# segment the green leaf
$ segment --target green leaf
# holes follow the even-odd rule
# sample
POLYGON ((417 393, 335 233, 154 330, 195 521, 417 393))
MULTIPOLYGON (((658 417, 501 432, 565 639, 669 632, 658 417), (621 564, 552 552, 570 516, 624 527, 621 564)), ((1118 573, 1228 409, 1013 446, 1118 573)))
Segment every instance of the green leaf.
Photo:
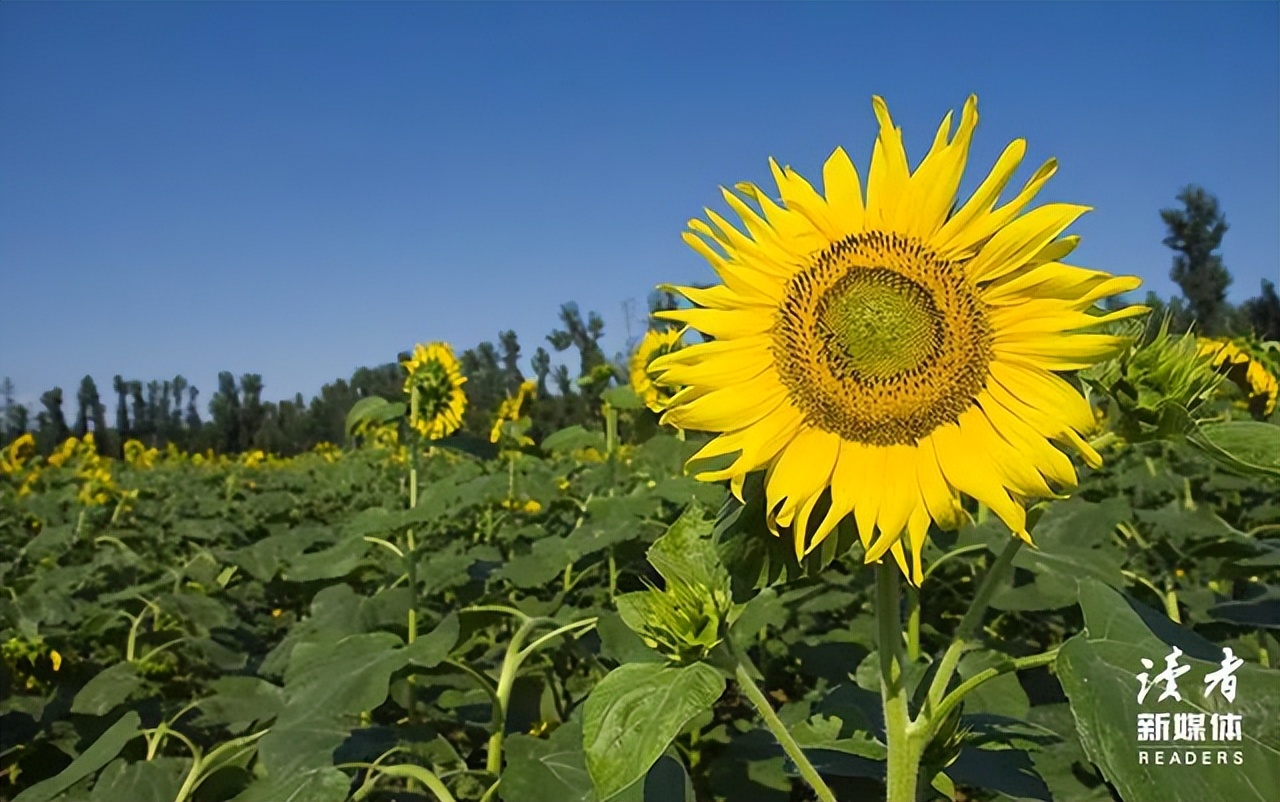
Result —
POLYGON ((267 721, 275 717, 285 705, 285 694, 281 688, 257 677, 241 676, 225 676, 214 680, 211 685, 214 695, 200 702, 201 715, 200 722, 203 726, 225 726, 238 731, 257 721, 267 721))
POLYGON ((345 420, 345 431, 348 435, 352 434, 357 427, 363 423, 382 424, 402 417, 406 410, 406 405, 401 402, 391 402, 379 396, 369 396, 356 402, 349 411, 345 420))
POLYGON ((631 410, 643 408, 644 404, 642 400, 630 385, 618 385, 605 390, 601 395, 601 399, 616 409, 623 410, 631 410))
POLYGON ((507 762, 499 788, 504 802, 540 802, 551 799, 564 802, 594 802, 596 796, 586 767, 581 724, 575 721, 564 724, 553 732, 548 741, 525 735, 513 735, 509 737, 506 748, 507 762))
MULTIPOLYGON (((1125 553, 1112 536, 1117 524, 1129 519, 1132 511, 1124 498, 1112 498, 1098 504, 1075 498, 1068 501, 1052 503, 1031 531, 1037 548, 1022 548, 1014 559, 1014 566, 1032 573, 1034 577, 1031 583, 998 591, 991 604, 995 609, 1031 611, 1054 609, 1070 606, 1076 602, 1080 579, 1090 577, 1114 587, 1123 587, 1127 583, 1121 571, 1125 553)), ((1011 535, 1001 523, 991 523, 961 531, 958 546, 978 542, 984 543, 995 553, 999 553, 1011 535)))
POLYGON ((351 635, 335 642, 329 639, 299 643, 293 650, 285 676, 286 705, 271 730, 260 742, 259 753, 268 772, 276 777, 302 770, 330 765, 332 752, 347 737, 350 727, 343 722, 343 717, 374 709, 386 701, 390 676, 406 664, 408 650, 395 648, 401 640, 391 633, 379 632, 351 635))
POLYGON ((258 779, 236 796, 232 802, 282 802, 286 800, 293 802, 343 802, 348 799, 351 781, 345 773, 332 767, 323 767, 301 772, 270 776, 258 779))
POLYGON ((128 762, 122 759, 115 760, 103 770, 96 781, 89 798, 90 802, 119 802, 124 799, 133 802, 173 802, 192 764, 191 758, 157 757, 149 761, 128 762))
POLYGON ((549 453, 560 452, 566 452, 591 447, 602 451, 605 446, 604 436, 597 432, 592 432, 579 425, 575 424, 555 432, 544 439, 541 444, 542 450, 549 453))
MULTIPOLYGON (((1087 628, 1062 646, 1057 662, 1059 677, 1066 691, 1085 752, 1128 802, 1266 802, 1280 786, 1280 697, 1274 690, 1280 686, 1280 672, 1247 663, 1235 671, 1237 686, 1233 703, 1218 692, 1205 696, 1203 678, 1220 667, 1221 651, 1189 631, 1183 630, 1137 605, 1101 583, 1087 579, 1082 582, 1080 602, 1087 628), (1188 741, 1186 747, 1158 749, 1137 737, 1138 713, 1204 714, 1206 741, 1188 741), (1177 665, 1191 667, 1177 682, 1182 701, 1157 699, 1166 686, 1158 682, 1140 706, 1137 700, 1144 657, 1156 666, 1147 673, 1154 676, 1163 670, 1173 645, 1184 650, 1177 665), (1212 741, 1211 718, 1214 714, 1241 715, 1241 741, 1212 741)), ((1160 740, 1170 744, 1174 726, 1170 723, 1170 736, 1160 740)))
POLYGON ((706 519, 700 506, 691 503, 682 514, 650 548, 647 553, 648 560, 667 582, 682 581, 694 587, 728 590, 729 577, 719 559, 714 542, 710 536, 714 523, 706 519))
POLYGON ((96 772, 117 757, 126 744, 139 734, 140 718, 136 712, 130 710, 104 732, 99 738, 59 774, 35 784, 13 798, 13 802, 40 802, 54 797, 96 772))
POLYGON ((95 715, 104 715, 127 700, 144 685, 145 681, 137 672, 132 662, 122 662, 111 666, 93 677, 75 696, 71 709, 72 713, 95 715))
POLYGON ((414 643, 407 646, 403 651, 408 663, 425 668, 433 668, 447 658, 450 652, 457 643, 460 632, 460 623, 456 613, 450 613, 429 633, 416 639, 414 643))
POLYGON ((1260 421, 1230 421, 1200 425, 1189 439, 1194 444, 1225 467, 1244 474, 1272 477, 1280 477, 1280 427, 1260 421))
MULTIPOLYGON (((964 697, 964 709, 968 712, 988 713, 1015 719, 1025 718, 1030 708, 1030 702, 1015 672, 1010 671, 989 680, 976 688, 964 697)), ((958 667, 961 677, 966 680, 988 668, 996 668, 1011 661, 1012 657, 993 650, 980 650, 967 653, 962 658, 958 667)))
POLYGON ((632 663, 620 667, 609 673, 592 691, 585 704, 583 733, 587 767, 599 797, 606 799, 629 787, 647 773, 673 740, 696 715, 710 708, 725 690, 725 680, 717 670, 701 662, 678 668, 650 663, 632 663))

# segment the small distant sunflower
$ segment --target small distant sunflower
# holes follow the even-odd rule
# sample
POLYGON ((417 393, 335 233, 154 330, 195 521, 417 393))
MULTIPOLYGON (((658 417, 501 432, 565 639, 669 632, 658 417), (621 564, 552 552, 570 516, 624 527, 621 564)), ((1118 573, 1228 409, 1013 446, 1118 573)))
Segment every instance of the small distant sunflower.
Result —
POLYGON ((461 387, 466 381, 449 345, 445 343, 416 344, 410 359, 401 363, 408 372, 403 389, 411 400, 410 417, 411 425, 426 438, 433 440, 446 437, 460 428, 466 405, 466 396, 461 387))
POLYGON ((1250 412, 1258 417, 1268 417, 1274 412, 1280 387, 1275 376, 1266 365, 1248 350, 1227 339, 1197 338, 1197 348, 1200 355, 1209 355, 1214 369, 1225 376, 1245 394, 1250 412))
MULTIPOLYGON (((504 423, 513 422, 519 421, 523 414, 523 408, 527 401, 533 397, 537 387, 536 381, 526 379, 519 387, 514 397, 509 396, 501 402, 491 431, 490 442, 497 443, 501 438, 504 423)), ((520 440, 528 442, 523 444, 531 444, 532 442, 529 438, 521 436, 520 440)))
POLYGON ((864 197, 858 174, 844 150, 837 148, 823 166, 824 195, 790 169, 769 161, 781 204, 750 183, 723 194, 743 223, 745 233, 708 209, 710 224, 694 219, 684 239, 709 261, 724 283, 707 289, 677 288, 698 307, 658 313, 713 337, 656 360, 651 366, 661 384, 680 388, 665 412, 663 422, 719 434, 692 459, 738 455, 729 467, 697 475, 708 481, 726 480, 740 499, 745 475, 763 468, 769 528, 790 527, 797 557, 812 551, 846 516, 853 515, 870 563, 890 554, 914 583, 922 580, 921 554, 931 522, 953 529, 962 523, 961 492, 985 503, 1017 536, 1030 541, 1024 503, 1077 483, 1074 465, 1053 443, 1072 446, 1093 466, 1102 460, 1081 436, 1095 425, 1087 399, 1055 372, 1078 370, 1114 355, 1128 344, 1127 338, 1088 329, 1147 311, 1133 306, 1105 314, 1094 308, 1098 300, 1138 288, 1140 280, 1062 264, 1079 239, 1060 235, 1088 208, 1055 202, 1020 214, 1057 168, 1053 159, 1042 166, 1010 202, 995 205, 1026 152, 1023 139, 1011 143, 967 202, 955 202, 978 117, 976 97, 969 97, 953 137, 951 113, 943 121, 928 153, 913 172, 884 100, 872 100, 879 127, 864 197), (912 549, 909 569, 903 541, 912 549))
POLYGON ((649 372, 649 366, 656 358, 675 351, 681 347, 682 330, 673 328, 663 331, 651 329, 647 331, 632 354, 629 365, 631 386, 648 408, 655 412, 662 412, 670 401, 673 394, 670 390, 655 383, 649 372))

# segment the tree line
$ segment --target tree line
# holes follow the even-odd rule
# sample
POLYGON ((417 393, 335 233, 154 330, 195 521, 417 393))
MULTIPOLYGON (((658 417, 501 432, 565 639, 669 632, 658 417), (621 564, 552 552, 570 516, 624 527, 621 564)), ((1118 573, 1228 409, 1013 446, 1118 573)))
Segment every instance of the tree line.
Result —
MULTIPOLYGON (((15 384, 6 377, 0 385, 0 445, 31 432, 38 452, 48 454, 69 437, 81 438, 92 431, 97 449, 105 455, 121 456, 124 442, 133 439, 160 449, 172 444, 183 451, 234 454, 254 449, 285 456, 301 453, 323 442, 344 443, 346 414, 357 401, 372 395, 403 402, 404 372, 399 362, 409 357, 405 351, 392 363, 356 369, 350 377, 325 384, 308 402, 301 393, 281 402, 263 401, 264 382, 261 374, 220 372, 217 388, 202 411, 199 389, 182 376, 145 382, 114 375, 111 387, 114 397, 114 413, 108 421, 108 402, 91 375, 84 376, 74 399, 73 417, 66 410, 72 406, 60 386, 42 393, 33 418, 31 409, 15 401, 15 384)), ((466 380, 467 405, 463 430, 487 438, 498 405, 531 377, 537 388, 530 410, 534 437, 574 424, 594 426, 601 424, 601 394, 612 383, 626 380, 625 354, 608 357, 600 345, 605 329, 604 319, 595 311, 584 315, 573 301, 560 307, 559 325, 546 336, 547 347, 538 346, 530 359, 532 377, 521 370, 522 349, 515 331, 500 331, 496 343, 486 341, 457 355, 466 380), (576 371, 567 364, 553 365, 553 351, 577 357, 576 371)), ((649 312, 675 307, 675 298, 668 293, 654 293, 649 300, 649 312)))
MULTIPOLYGON (((76 393, 74 418, 67 419, 63 389, 56 387, 42 394, 33 421, 30 409, 14 400, 15 387, 7 377, 0 386, 0 442, 5 443, 32 431, 38 451, 48 454, 67 438, 93 432, 100 452, 117 456, 130 438, 161 449, 172 443, 183 451, 233 454, 255 449, 281 455, 301 453, 322 442, 343 443, 346 414, 359 399, 371 396, 403 401, 403 371, 398 362, 359 368, 349 377, 326 384, 308 401, 298 392, 292 400, 263 401, 264 382, 260 374, 220 372, 216 389, 202 413, 199 390, 182 376, 144 382, 115 375, 110 386, 116 402, 112 422, 107 420, 107 406, 92 376, 84 376, 76 393)), ((1170 276, 1181 292, 1167 301, 1150 292, 1146 300, 1156 316, 1169 315, 1174 330, 1193 330, 1206 336, 1256 336, 1265 340, 1280 340, 1280 302, 1274 282, 1263 279, 1260 294, 1235 307, 1225 297, 1232 278, 1219 252, 1228 224, 1216 198, 1199 186, 1188 186, 1176 196, 1180 206, 1159 210, 1168 234, 1162 242, 1174 252, 1170 276)), ((535 437, 576 423, 590 427, 601 425, 601 394, 613 382, 626 380, 625 353, 608 358, 600 345, 606 323, 595 311, 584 316, 573 302, 561 306, 558 327, 550 332, 529 359, 537 390, 530 411, 535 437), (563 363, 553 367, 552 351, 578 357, 576 370, 563 363)), ((459 354, 468 400, 463 430, 486 437, 498 405, 527 378, 521 367, 523 353, 515 331, 502 331, 495 342, 484 342, 459 354)), ((649 312, 675 307, 676 298, 668 293, 653 293, 649 299, 649 312)))

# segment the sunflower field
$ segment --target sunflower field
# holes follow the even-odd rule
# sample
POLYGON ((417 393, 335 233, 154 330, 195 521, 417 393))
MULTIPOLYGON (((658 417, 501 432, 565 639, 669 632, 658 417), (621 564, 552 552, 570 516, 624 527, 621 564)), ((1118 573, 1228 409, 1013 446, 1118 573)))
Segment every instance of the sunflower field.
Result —
POLYGON ((929 154, 912 172, 886 107, 874 101, 881 130, 865 184, 842 149, 826 164, 823 193, 773 162, 779 198, 745 183, 724 195, 747 233, 713 213, 686 234, 725 284, 676 289, 688 302, 665 312, 624 369, 585 370, 579 383, 599 386, 598 425, 535 431, 528 411, 539 391, 532 381, 507 394, 481 436, 466 428, 468 380, 446 343, 420 344, 401 362, 402 397, 366 396, 349 409, 345 441, 286 458, 255 449, 235 456, 125 442, 118 458, 102 455, 91 433, 42 455, 28 434, 0 454, 0 799, 16 802, 324 802, 409 800, 539 802, 739 802, 977 800, 1272 802, 1280 797, 1280 459, 1274 343, 1197 339, 1114 299, 1138 281, 1064 264, 1076 240, 1062 233, 1085 208, 1054 203, 1020 214, 1057 166, 1044 165, 1008 205, 995 203, 1022 155, 1015 142, 967 204, 954 202, 978 112, 971 98, 953 136, 949 114, 929 154))

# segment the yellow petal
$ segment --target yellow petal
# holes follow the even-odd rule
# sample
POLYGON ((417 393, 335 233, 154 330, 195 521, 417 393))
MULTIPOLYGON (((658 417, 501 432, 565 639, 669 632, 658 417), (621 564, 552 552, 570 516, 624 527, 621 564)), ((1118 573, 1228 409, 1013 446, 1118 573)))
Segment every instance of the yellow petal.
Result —
POLYGON ((961 491, 987 505, 1014 533, 1025 532, 1025 509, 1009 495, 1003 483, 1003 476, 993 463, 991 456, 978 450, 964 437, 958 424, 947 424, 933 431, 931 437, 940 466, 947 482, 961 491))
POLYGON ((858 173, 850 158, 842 148, 837 147, 824 164, 823 173, 823 185, 831 216, 841 232, 846 235, 862 230, 864 213, 861 184, 858 173))
POLYGON ((966 273, 977 283, 993 280, 1021 268, 1044 247, 1051 242, 1082 214, 1089 211, 1089 207, 1067 204, 1050 204, 1031 211, 998 230, 971 261, 965 264, 966 273))
POLYGON ((964 248, 956 245, 957 237, 992 209, 999 196, 1019 166, 1025 154, 1026 140, 1018 139, 1010 143, 1004 150, 993 167, 970 198, 949 218, 933 239, 933 245, 947 258, 956 258, 964 248))
POLYGON ((926 241, 931 239, 944 223, 952 210, 967 160, 969 148, 978 119, 976 97, 971 95, 964 106, 960 124, 953 140, 946 142, 952 115, 948 114, 938 132, 933 147, 911 178, 911 212, 914 218, 908 233, 926 241))
POLYGON ((778 380, 773 370, 769 369, 754 379, 739 384, 710 390, 696 387, 683 389, 674 396, 662 420, 683 429, 723 432, 737 430, 753 424, 773 411, 786 400, 786 389, 778 380))
POLYGON ((654 317, 680 322, 719 339, 747 337, 771 331, 775 324, 774 315, 763 312, 761 307, 750 307, 742 310, 693 309, 664 310, 655 313, 654 317))
POLYGON ((843 233, 830 213, 826 201, 807 181, 792 170, 781 168, 775 160, 769 159, 770 167, 783 201, 787 208, 800 212, 827 238, 828 242, 834 242, 842 237, 843 233))
POLYGON ((959 215, 948 221, 935 239, 935 248, 944 258, 960 259, 971 254, 990 238, 1013 220, 1057 171, 1057 160, 1050 159, 1037 170, 1014 199, 993 211, 977 213, 964 227, 952 227, 959 215))
POLYGON ((1131 339, 1124 337, 1102 334, 1065 334, 1054 337, 1039 335, 1010 336, 993 342, 993 354, 1001 361, 1022 361, 1050 371, 1063 371, 1082 370, 1117 354, 1129 346, 1131 339))
POLYGON ((906 193, 909 176, 909 167, 902 141, 901 129, 894 126, 886 104, 880 96, 873 96, 873 108, 879 123, 879 133, 874 146, 867 186, 866 227, 905 233, 896 213, 900 201, 906 193))

